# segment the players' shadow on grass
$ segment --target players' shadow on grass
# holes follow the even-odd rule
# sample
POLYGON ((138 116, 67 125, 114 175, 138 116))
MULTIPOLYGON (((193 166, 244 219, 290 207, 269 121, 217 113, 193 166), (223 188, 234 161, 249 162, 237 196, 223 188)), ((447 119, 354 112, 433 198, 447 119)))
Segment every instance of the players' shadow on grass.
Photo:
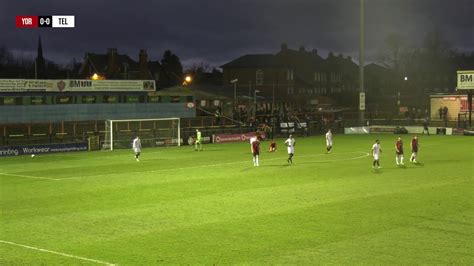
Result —
POLYGON ((328 164, 333 163, 336 161, 299 161, 298 164, 328 164))
POLYGON ((205 152, 213 152, 222 151, 224 150, 219 148, 217 149, 212 148, 210 149, 197 150, 193 149, 188 152, 192 153, 205 152))

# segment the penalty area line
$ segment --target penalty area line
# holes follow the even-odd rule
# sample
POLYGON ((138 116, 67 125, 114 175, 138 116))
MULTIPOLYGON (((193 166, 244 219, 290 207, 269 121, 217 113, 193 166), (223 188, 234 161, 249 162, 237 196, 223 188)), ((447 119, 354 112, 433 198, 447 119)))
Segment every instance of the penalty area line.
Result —
POLYGON ((2 240, 0 240, 0 243, 3 243, 15 246, 17 246, 25 248, 54 254, 62 256, 67 257, 93 262, 100 264, 109 265, 115 265, 115 264, 107 262, 94 259, 87 258, 73 255, 65 253, 55 251, 39 248, 21 244, 16 243, 8 241, 2 240))
MULTIPOLYGON (((249 163, 249 159, 244 161, 227 162, 212 164, 202 165, 188 166, 176 168, 159 169, 155 170, 143 171, 139 173, 154 173, 174 171, 193 169, 202 168, 223 166, 230 165, 249 163)), ((366 152, 357 151, 353 152, 332 153, 337 155, 342 154, 363 154, 362 156, 358 156, 354 157, 338 159, 317 161, 312 161, 317 163, 324 162, 335 162, 343 160, 352 160, 364 158, 369 156, 370 154, 366 152)), ((305 155, 299 156, 296 158, 310 158, 326 156, 332 156, 325 153, 321 154, 305 155)), ((284 160, 288 157, 277 157, 275 158, 269 158, 261 161, 268 161, 284 160)), ((103 174, 87 176, 88 177, 96 177, 122 174, 124 173, 114 173, 112 174, 103 174)), ((73 176, 71 177, 65 177, 57 180, 67 180, 71 179, 84 178, 81 176, 73 176)))
POLYGON ((22 175, 18 174, 4 173, 0 173, 0 175, 7 176, 21 177, 28 178, 36 179, 49 180, 53 180, 57 181, 62 179, 52 178, 36 176, 22 175))

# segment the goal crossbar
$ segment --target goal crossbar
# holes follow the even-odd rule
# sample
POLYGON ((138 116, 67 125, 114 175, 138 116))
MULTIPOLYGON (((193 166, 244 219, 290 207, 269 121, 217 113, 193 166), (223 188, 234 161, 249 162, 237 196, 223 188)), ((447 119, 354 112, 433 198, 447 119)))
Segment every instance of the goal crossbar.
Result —
POLYGON ((118 142, 123 142, 120 144, 123 148, 123 143, 126 143, 130 140, 117 140, 117 135, 121 133, 144 132, 154 132, 154 136, 151 136, 148 140, 155 143, 150 146, 158 145, 158 140, 167 143, 172 143, 176 142, 178 147, 181 145, 180 122, 180 118, 174 117, 170 118, 159 118, 137 119, 116 119, 118 120, 111 119, 105 121, 105 133, 106 131, 105 140, 103 146, 104 149, 108 149, 112 151, 118 142), (127 124, 127 129, 123 130, 118 129, 114 130, 114 125, 121 123, 130 123, 153 122, 167 122, 165 121, 177 122, 170 125, 160 126, 157 127, 154 123, 154 128, 141 128, 141 124, 139 124, 139 128, 135 128, 135 130, 130 129, 127 124), (169 131, 171 135, 166 136, 162 136, 161 132, 165 132, 169 131))

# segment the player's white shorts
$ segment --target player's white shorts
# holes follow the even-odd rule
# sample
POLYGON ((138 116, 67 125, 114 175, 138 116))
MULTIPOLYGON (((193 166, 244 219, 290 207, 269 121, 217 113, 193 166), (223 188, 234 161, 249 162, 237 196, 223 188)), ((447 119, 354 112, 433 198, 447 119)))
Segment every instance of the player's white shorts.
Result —
POLYGON ((134 148, 134 152, 137 153, 141 153, 141 149, 139 148, 134 148))
POLYGON ((379 154, 373 154, 374 161, 375 160, 379 160, 379 154))
POLYGON ((326 141, 326 145, 328 146, 332 146, 333 145, 332 141, 328 142, 330 141, 326 141))
POLYGON ((294 147, 293 146, 289 146, 288 148, 287 146, 288 154, 294 154, 294 147))

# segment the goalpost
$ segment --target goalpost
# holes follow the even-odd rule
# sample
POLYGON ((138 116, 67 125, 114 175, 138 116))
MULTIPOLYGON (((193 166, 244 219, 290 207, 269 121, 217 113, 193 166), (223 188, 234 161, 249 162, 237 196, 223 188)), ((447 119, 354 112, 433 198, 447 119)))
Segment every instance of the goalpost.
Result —
POLYGON ((180 124, 180 118, 159 118, 155 119, 140 119, 118 120, 105 120, 105 136, 101 144, 102 150, 111 150, 123 148, 131 148, 132 141, 137 136, 141 138, 142 147, 170 146, 174 145, 181 146, 180 124))

